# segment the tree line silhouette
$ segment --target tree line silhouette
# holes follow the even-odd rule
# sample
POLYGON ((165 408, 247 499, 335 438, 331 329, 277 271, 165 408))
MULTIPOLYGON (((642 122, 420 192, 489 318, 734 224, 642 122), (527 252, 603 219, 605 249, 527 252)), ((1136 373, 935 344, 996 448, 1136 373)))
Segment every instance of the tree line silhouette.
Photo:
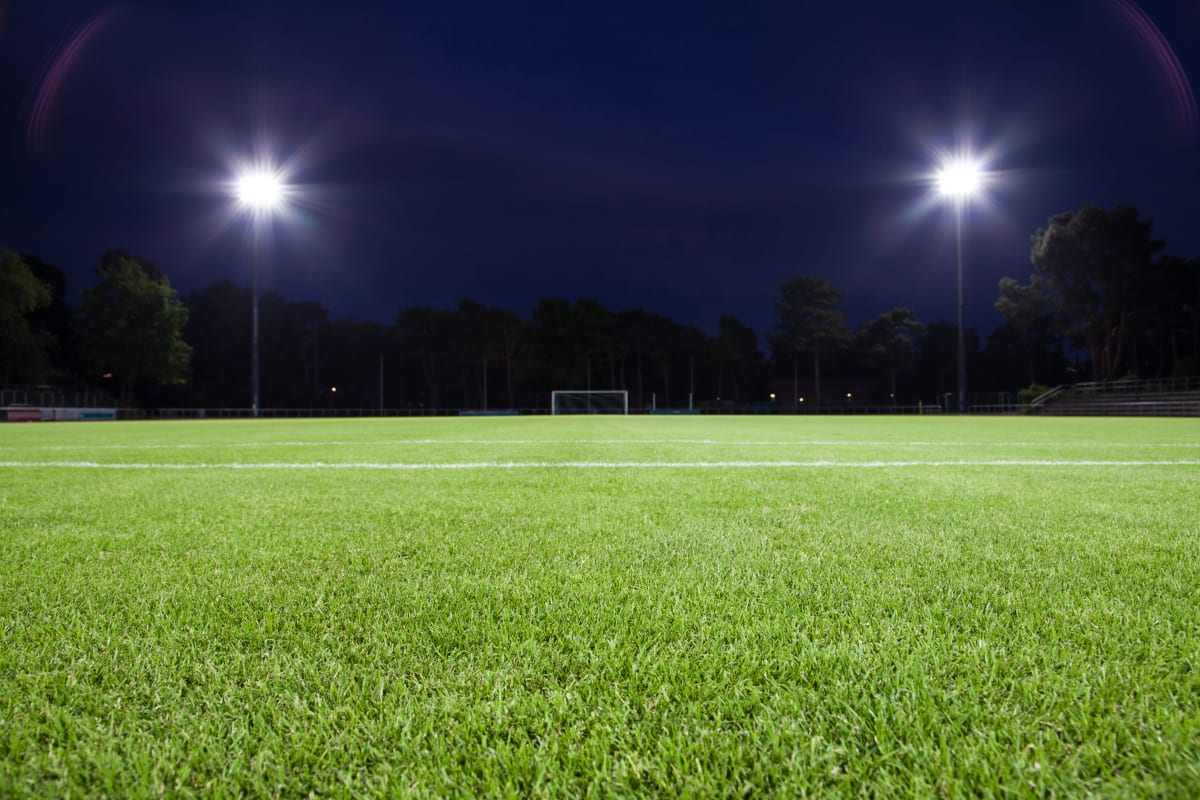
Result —
MULTIPOLYGON (((527 317, 466 298, 453 308, 402 308, 390 323, 333 318, 320 302, 287 300, 273 291, 259 297, 262 406, 269 408, 501 409, 547 407, 553 389, 626 389, 632 407, 700 407, 743 410, 769 405, 818 409, 833 404, 883 406, 935 403, 955 386, 957 334, 952 322, 922 323, 908 307, 889 308, 851 332, 839 290, 827 280, 802 275, 781 285, 775 301, 776 323, 764 338, 732 316, 718 318, 713 334, 640 308, 613 310, 592 299, 542 298, 527 317)), ((1164 243, 1151 238, 1152 223, 1127 206, 1108 211, 1089 206, 1053 217, 1032 236, 1030 282, 1002 279, 996 304, 1006 321, 983 338, 973 328, 965 334, 969 390, 974 397, 1090 377, 1099 380, 1200 374, 1200 260, 1164 255, 1164 243)), ((34 256, 0 250, 0 378, 5 383, 105 388, 124 405, 246 408, 249 401, 251 289, 225 280, 180 296, 153 262, 117 249, 102 256, 95 284, 84 289, 78 305, 69 304, 64 272, 34 256)))

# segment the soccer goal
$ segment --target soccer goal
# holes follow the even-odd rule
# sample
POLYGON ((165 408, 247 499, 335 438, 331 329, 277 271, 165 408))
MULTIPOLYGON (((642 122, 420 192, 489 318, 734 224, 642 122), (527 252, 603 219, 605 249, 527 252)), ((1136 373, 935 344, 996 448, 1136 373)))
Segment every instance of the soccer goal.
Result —
POLYGON ((551 411, 552 415, 567 414, 628 414, 628 392, 624 390, 557 390, 552 392, 551 403, 551 411))

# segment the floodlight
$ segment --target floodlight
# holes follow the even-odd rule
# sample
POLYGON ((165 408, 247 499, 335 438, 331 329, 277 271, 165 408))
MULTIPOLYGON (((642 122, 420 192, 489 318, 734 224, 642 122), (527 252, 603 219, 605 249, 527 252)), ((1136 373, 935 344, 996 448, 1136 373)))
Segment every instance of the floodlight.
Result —
MULTIPOLYGON (((288 195, 288 189, 284 180, 284 173, 269 165, 258 164, 247 166, 234 177, 233 188, 239 205, 248 211, 252 222, 255 226, 266 223, 266 219, 274 212, 282 208, 288 195)), ((252 303, 251 405, 253 416, 259 417, 259 396, 258 289, 258 249, 256 244, 252 252, 252 283, 251 287, 252 303)))
POLYGON ((983 178, 983 172, 979 164, 970 160, 960 159, 945 164, 936 175, 937 189, 942 195, 959 198, 967 198, 977 193, 981 186, 983 178))
POLYGON ((270 212, 281 206, 285 195, 284 185, 278 174, 267 170, 257 169, 238 175, 236 183, 237 198, 242 205, 258 212, 270 212))
POLYGON ((958 339, 957 345, 958 367, 958 412, 966 413, 965 363, 963 285, 963 260, 962 247, 964 210, 969 200, 980 192, 987 176, 981 163, 968 155, 959 155, 946 159, 934 178, 939 194, 953 201, 955 207, 957 258, 958 339))

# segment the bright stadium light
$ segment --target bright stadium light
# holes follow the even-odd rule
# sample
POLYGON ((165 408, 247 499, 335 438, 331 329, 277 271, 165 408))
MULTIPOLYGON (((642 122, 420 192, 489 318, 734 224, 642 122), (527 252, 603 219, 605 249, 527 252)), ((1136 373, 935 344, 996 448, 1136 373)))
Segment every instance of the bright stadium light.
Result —
POLYGON ((959 413, 966 413, 965 344, 963 286, 963 217, 966 204, 980 193, 986 180, 987 175, 981 163, 972 157, 960 155, 948 158, 944 161, 934 177, 938 193, 954 203, 956 222, 957 283, 957 404, 959 413))
POLYGON ((257 214, 265 214, 280 209, 285 198, 285 184, 277 173, 266 169, 257 168, 240 174, 236 180, 236 195, 240 204, 257 214))
MULTIPOLYGON (((281 172, 270 166, 256 165, 246 168, 235 176, 233 187, 238 204, 249 213, 253 225, 264 223, 274 213, 282 209, 288 197, 288 188, 281 172)), ((252 332, 251 375, 251 404, 253 416, 258 417, 260 412, 259 386, 260 380, 258 321, 259 314, 258 291, 258 230, 252 238, 252 332)))
POLYGON ((956 159, 943 165, 936 175, 936 182, 939 193, 947 197, 965 199, 972 197, 979 192, 983 182, 983 170, 978 163, 968 159, 956 159))

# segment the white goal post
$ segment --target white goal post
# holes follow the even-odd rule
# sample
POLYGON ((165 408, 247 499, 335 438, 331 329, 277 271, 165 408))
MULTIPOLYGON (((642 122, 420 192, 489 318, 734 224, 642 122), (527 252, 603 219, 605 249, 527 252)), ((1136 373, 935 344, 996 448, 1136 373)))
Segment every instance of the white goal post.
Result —
POLYGON ((628 392, 624 390, 552 390, 551 403, 551 415, 570 414, 628 414, 628 392))

